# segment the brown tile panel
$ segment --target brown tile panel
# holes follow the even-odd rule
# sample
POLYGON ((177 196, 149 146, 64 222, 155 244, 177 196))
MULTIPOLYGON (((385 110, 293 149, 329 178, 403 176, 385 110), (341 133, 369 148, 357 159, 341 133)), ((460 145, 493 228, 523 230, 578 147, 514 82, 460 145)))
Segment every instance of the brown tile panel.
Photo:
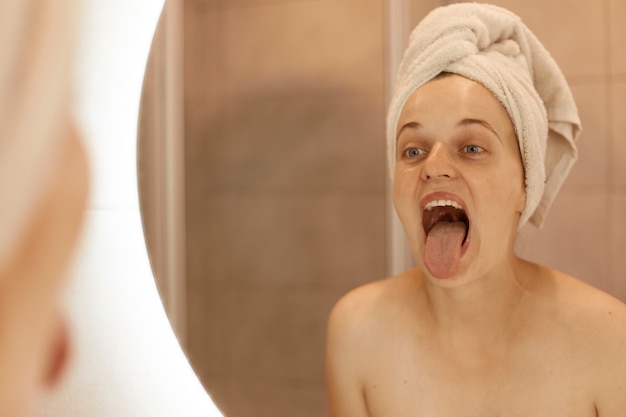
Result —
POLYGON ((626 0, 608 0, 609 9, 608 18, 609 18, 608 25, 610 29, 610 50, 611 70, 613 74, 626 75, 626 24, 626 0))
POLYGON ((436 0, 411 0, 410 4, 411 12, 411 22, 410 29, 412 30, 431 10, 444 4, 445 3, 451 3, 450 1, 436 0))
MULTIPOLYGON (((312 1, 320 1, 318 0, 217 0, 222 2, 222 7, 229 9, 246 8, 256 8, 268 6, 274 6, 283 4, 292 3, 312 1)), ((336 0, 339 1, 355 1, 353 0, 336 0)))
POLYGON ((385 270, 385 202, 383 194, 365 194, 346 191, 340 194, 300 195, 245 195, 231 194, 217 195, 200 202, 194 207, 188 207, 188 225, 187 264, 189 280, 201 281, 208 285, 223 288, 318 288, 322 287, 349 288, 373 280, 383 278, 385 270))
POLYGON ((183 0, 186 13, 187 12, 199 12, 204 11, 207 9, 214 9, 219 8, 221 4, 225 3, 233 0, 183 0))
POLYGON ((381 0, 342 1, 338 0, 270 3, 261 7, 234 8, 225 10, 224 19, 223 56, 227 89, 234 92, 253 92, 268 85, 305 78, 346 85, 358 88, 383 88, 383 12, 381 0))
POLYGON ((293 416, 302 417, 324 417, 328 415, 326 395, 322 384, 310 385, 295 384, 291 381, 253 380, 236 383, 233 390, 233 395, 237 399, 225 414, 228 417, 289 417, 293 416))
POLYGON ((335 291, 315 291, 311 290, 287 291, 258 290, 242 292, 238 295, 234 304, 235 314, 233 338, 234 374, 238 379, 249 377, 265 378, 269 381, 273 379, 293 382, 323 385, 324 375, 325 340, 327 320, 330 310, 342 293, 335 291))
POLYGON ((232 340, 234 317, 233 294, 226 290, 218 291, 203 285, 202 281, 189 279, 187 283, 187 317, 189 330, 187 340, 188 347, 187 352, 192 366, 196 369, 201 370, 200 375, 201 379, 209 375, 227 378, 232 375, 233 369, 232 340))
POLYGON ((346 187, 376 188, 381 190, 385 187, 384 107, 382 94, 360 94, 314 86, 306 90, 297 86, 267 91, 256 96, 230 100, 218 106, 194 106, 188 119, 188 142, 187 173, 197 190, 222 189, 338 189, 346 187))
POLYGON ((607 101, 607 85, 603 82, 596 83, 576 83, 571 85, 583 126, 583 130, 577 143, 578 153, 578 159, 565 183, 564 188, 594 187, 595 191, 606 190, 608 183, 608 167, 607 162, 609 141, 608 132, 607 101))
POLYGON ((615 193, 610 200, 609 235, 609 240, 611 260, 611 293, 626 303, 626 189, 619 193, 615 193))
POLYGON ((617 82, 612 85, 611 93, 612 95, 612 108, 611 155, 607 162, 612 169, 610 177, 613 186, 622 188, 626 188, 626 82, 617 82))
POLYGON ((186 5, 184 16, 184 61, 183 70, 185 87, 184 92, 186 102, 201 102, 212 98, 220 89, 221 61, 220 44, 219 46, 221 14, 212 8, 192 8, 186 5))
POLYGON ((523 257, 542 264, 564 271, 605 291, 611 291, 609 276, 609 231, 609 226, 607 217, 608 209, 607 195, 601 192, 575 193, 563 192, 557 198, 548 216, 543 229, 539 230, 531 226, 527 226, 523 231, 518 243, 518 253, 523 257))

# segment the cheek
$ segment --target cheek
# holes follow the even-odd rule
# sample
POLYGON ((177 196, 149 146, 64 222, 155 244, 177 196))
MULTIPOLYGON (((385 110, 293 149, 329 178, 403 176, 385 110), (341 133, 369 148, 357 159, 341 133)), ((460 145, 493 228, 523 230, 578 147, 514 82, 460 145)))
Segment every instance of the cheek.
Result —
POLYGON ((403 170, 396 170, 392 182, 392 200, 398 214, 408 208, 407 206, 413 199, 412 197, 415 193, 414 177, 403 170))
POLYGON ((418 210, 415 196, 416 190, 415 191, 416 183, 413 175, 409 175, 405 172, 399 172, 397 171, 394 176, 392 187, 392 201, 397 215, 402 225, 405 232, 411 237, 414 233, 419 221, 417 213, 418 210))
POLYGON ((500 207, 503 213, 510 213, 514 216, 521 214, 525 207, 525 194, 524 175, 520 164, 512 164, 502 167, 501 175, 491 176, 486 180, 490 183, 489 188, 492 191, 490 200, 493 207, 500 207))

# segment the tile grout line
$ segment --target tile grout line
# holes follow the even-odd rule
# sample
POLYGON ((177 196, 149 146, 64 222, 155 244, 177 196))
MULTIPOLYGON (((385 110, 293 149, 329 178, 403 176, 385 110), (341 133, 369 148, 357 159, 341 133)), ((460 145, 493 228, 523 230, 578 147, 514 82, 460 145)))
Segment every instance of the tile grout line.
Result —
POLYGON ((613 282, 615 275, 615 263, 613 245, 613 231, 610 225, 610 220, 614 214, 613 201, 614 184, 615 169, 613 157, 615 145, 614 142, 615 135, 613 99, 613 68, 612 45, 613 47, 611 12, 611 0, 606 0, 603 2, 604 8, 604 18, 605 22, 604 29, 605 43, 604 41, 605 63, 605 89, 606 123, 607 144, 605 158, 607 167, 605 175, 607 187, 606 196, 606 209, 605 226, 607 243, 609 248, 606 254, 608 266, 608 270, 609 290, 614 290, 613 282))

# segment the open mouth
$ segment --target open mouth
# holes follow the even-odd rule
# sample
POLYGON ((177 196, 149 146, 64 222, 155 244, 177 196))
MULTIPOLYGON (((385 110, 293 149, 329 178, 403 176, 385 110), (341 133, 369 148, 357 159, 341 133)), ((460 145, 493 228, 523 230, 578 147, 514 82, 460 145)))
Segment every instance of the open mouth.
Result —
POLYGON ((444 222, 457 225, 459 228, 461 225, 465 229, 461 245, 466 243, 469 231, 469 219, 464 209, 457 202, 450 200, 435 200, 425 204, 422 220, 424 230, 426 236, 440 223, 444 222))
POLYGON ((425 205, 422 217, 423 226, 425 234, 425 244, 423 253, 425 266, 434 277, 441 279, 451 278, 457 275, 461 269, 461 258, 469 247, 470 222, 467 213, 459 203, 452 200, 444 199, 430 201, 425 205))

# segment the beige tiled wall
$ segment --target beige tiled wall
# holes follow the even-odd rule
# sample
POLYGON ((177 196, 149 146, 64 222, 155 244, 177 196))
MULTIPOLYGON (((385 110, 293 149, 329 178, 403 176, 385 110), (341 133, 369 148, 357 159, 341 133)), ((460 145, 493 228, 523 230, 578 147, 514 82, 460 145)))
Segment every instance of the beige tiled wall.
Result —
MULTIPOLYGON (((186 0, 186 85, 188 284, 189 298, 189 354, 196 369, 228 416, 326 416, 323 375, 324 334, 328 311, 341 294, 359 284, 385 276, 385 221, 383 0, 186 0)), ((587 2, 523 0, 493 1, 518 13, 554 55, 569 80, 580 109, 584 130, 579 142, 580 158, 541 231, 525 229, 518 245, 523 256, 562 269, 626 300, 626 59, 625 0, 587 2)), ((415 23, 442 0, 412 1, 412 17, 415 23)))
POLYGON ((383 37, 383 0, 250 0, 201 2, 186 1, 186 86, 187 198, 189 355, 198 373, 228 417, 258 417, 325 416, 324 349, 327 316, 334 302, 350 288, 385 276, 385 199, 383 37))

